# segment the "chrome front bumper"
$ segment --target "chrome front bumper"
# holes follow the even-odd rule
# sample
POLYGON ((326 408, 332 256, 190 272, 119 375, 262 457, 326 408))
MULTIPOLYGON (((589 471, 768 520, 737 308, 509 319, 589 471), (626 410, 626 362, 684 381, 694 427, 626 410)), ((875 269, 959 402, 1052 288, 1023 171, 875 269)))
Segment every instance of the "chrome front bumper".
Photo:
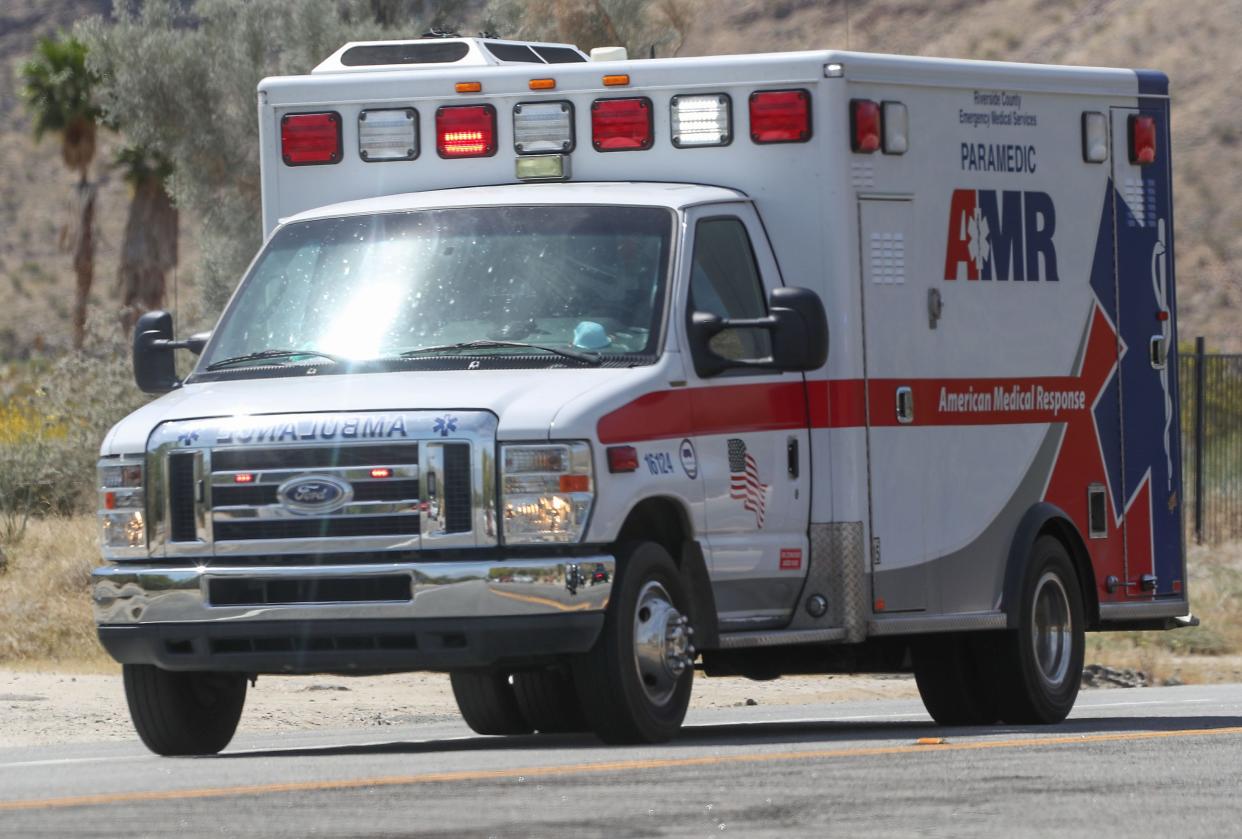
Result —
POLYGON ((124 563, 94 570, 91 587, 96 624, 104 626, 199 622, 301 621, 314 620, 492 618, 602 612, 608 604, 616 561, 608 555, 573 558, 288 566, 153 565, 124 563), (371 584, 381 581, 400 583, 401 596, 387 600, 384 591, 371 584), (366 600, 334 600, 333 590, 340 588, 345 598, 367 590, 366 600), (227 604, 213 603, 213 591, 230 590, 227 604), (236 596, 239 581, 261 597, 236 596), (606 579, 592 583, 599 565, 606 571, 606 579), (271 600, 293 592, 292 603, 271 600))

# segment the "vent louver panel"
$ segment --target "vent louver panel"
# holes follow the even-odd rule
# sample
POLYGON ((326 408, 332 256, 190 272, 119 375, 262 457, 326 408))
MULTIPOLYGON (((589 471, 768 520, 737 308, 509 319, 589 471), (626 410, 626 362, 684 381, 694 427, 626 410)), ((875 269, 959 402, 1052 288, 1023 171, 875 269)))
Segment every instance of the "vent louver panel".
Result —
POLYGON ((466 444, 446 445, 444 449, 446 522, 446 531, 451 534, 471 531, 472 521, 470 447, 466 444))
POLYGON ((195 484, 195 463, 196 455, 192 453, 175 453, 168 456, 169 505, 170 511, 170 541, 175 542, 193 542, 198 540, 195 504, 196 489, 195 484))

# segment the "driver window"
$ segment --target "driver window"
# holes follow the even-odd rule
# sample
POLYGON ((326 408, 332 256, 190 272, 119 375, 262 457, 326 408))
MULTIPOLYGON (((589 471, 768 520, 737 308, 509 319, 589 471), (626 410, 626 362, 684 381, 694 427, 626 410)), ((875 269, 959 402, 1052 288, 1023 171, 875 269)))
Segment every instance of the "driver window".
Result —
MULTIPOLYGON (((767 314, 764 291, 751 244, 744 223, 735 217, 721 217, 702 220, 696 226, 694 253, 690 281, 690 310, 706 312, 726 319, 764 318, 767 314)), ((738 328, 723 331, 711 339, 710 350, 723 357, 738 360, 766 359, 771 354, 770 333, 762 328, 738 328)))

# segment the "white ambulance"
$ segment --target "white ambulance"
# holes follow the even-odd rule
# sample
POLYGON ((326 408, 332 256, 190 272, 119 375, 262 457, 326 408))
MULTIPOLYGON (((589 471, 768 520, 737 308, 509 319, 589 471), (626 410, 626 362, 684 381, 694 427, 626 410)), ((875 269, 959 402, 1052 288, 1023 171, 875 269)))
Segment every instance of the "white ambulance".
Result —
POLYGON ((215 753, 232 738, 250 679, 262 673, 447 671, 466 723, 484 735, 590 730, 609 743, 666 741, 683 722, 695 670, 765 679, 792 673, 913 672, 930 715, 943 724, 1054 723, 1068 715, 1078 691, 1086 631, 1189 625, 1182 529, 1167 79, 1157 72, 947 60, 830 51, 638 61, 591 61, 572 45, 452 38, 346 45, 307 76, 268 78, 258 88, 265 242, 211 335, 176 341, 166 312, 145 315, 135 332, 135 374, 142 389, 167 394, 121 421, 103 441, 98 481, 104 560, 91 586, 100 639, 123 667, 132 720, 145 743, 158 754, 215 753), (202 356, 184 381, 173 368, 178 347, 202 356))

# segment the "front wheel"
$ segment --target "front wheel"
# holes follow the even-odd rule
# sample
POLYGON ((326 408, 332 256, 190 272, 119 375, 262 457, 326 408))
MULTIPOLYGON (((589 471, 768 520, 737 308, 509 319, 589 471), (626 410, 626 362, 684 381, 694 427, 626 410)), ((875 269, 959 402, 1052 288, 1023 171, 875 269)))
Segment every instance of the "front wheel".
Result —
POLYGON ((531 733, 534 727, 525 720, 520 708, 508 673, 487 671, 455 671, 450 674, 451 687, 461 715, 469 727, 480 735, 515 735, 531 733))
POLYGON ((133 725, 144 743, 153 752, 165 756, 208 755, 223 750, 233 737, 242 713, 247 687, 244 675, 232 673, 200 672, 170 672, 147 664, 124 664, 123 682, 133 725))
POLYGON ((609 744, 657 743, 669 740, 676 734, 685 716, 692 689, 695 651, 691 639, 693 632, 688 620, 688 598, 676 567, 664 548, 650 541, 624 544, 618 552, 616 578, 603 629, 592 651, 576 659, 573 670, 575 683, 589 724, 599 738, 609 744))
POLYGON ((1018 629, 1000 634, 993 658, 1000 695, 1000 716, 1007 724, 1051 724, 1063 721, 1074 705, 1080 686, 1085 650, 1085 621, 1081 590, 1073 564, 1064 546, 1054 537, 1042 536, 1035 543, 1023 580, 1019 602, 1013 605, 1018 609, 1018 629))

